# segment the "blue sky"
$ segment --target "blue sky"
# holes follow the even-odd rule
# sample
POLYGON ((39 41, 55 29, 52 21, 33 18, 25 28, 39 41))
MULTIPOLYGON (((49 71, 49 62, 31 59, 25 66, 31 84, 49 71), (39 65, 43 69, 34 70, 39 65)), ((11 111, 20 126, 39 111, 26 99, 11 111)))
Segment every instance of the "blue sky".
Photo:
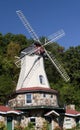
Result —
POLYGON ((66 48, 70 47, 71 46, 76 46, 80 45, 80 0, 1 0, 0 3, 0 32, 3 34, 10 33, 8 32, 15 34, 23 34, 27 37, 29 37, 29 35, 27 31, 21 22, 16 13, 16 10, 22 10, 24 14, 33 28, 39 37, 40 36, 49 36, 49 35, 58 31, 62 29, 65 31, 65 36, 60 39, 57 41, 58 43, 66 48))

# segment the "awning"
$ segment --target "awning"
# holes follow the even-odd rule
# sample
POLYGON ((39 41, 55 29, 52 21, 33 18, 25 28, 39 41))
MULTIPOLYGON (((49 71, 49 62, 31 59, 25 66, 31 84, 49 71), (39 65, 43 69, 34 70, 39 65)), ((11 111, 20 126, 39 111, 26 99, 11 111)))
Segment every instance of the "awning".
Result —
POLYGON ((49 112, 44 115, 45 116, 55 116, 59 117, 59 113, 57 113, 57 112, 53 110, 49 112))
POLYGON ((1 104, 0 109, 0 114, 2 115, 11 114, 15 114, 19 115, 23 113, 22 111, 14 110, 7 106, 2 106, 1 104))
POLYGON ((65 117, 66 116, 76 117, 80 116, 80 112, 77 111, 72 109, 66 109, 65 117))

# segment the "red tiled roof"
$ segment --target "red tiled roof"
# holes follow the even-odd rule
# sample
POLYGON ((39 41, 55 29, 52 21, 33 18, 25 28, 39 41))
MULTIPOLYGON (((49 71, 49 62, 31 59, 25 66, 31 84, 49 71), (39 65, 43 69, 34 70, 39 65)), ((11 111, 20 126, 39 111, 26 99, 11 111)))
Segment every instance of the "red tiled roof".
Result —
POLYGON ((8 108, 10 107, 0 105, 0 111, 5 112, 12 110, 10 109, 12 108, 8 108))
POLYGON ((20 111, 11 109, 11 108, 6 106, 0 105, 0 113, 3 114, 8 114, 12 113, 15 114, 19 114, 23 112, 20 111))
POLYGON ((72 109, 66 109, 66 113, 64 114, 69 115, 76 115, 74 116, 80 115, 80 112, 77 111, 72 109))
POLYGON ((36 91, 34 92, 38 91, 43 92, 43 91, 53 93, 58 93, 56 90, 48 88, 40 87, 31 87, 27 88, 22 88, 16 91, 16 93, 23 92, 32 91, 36 91))

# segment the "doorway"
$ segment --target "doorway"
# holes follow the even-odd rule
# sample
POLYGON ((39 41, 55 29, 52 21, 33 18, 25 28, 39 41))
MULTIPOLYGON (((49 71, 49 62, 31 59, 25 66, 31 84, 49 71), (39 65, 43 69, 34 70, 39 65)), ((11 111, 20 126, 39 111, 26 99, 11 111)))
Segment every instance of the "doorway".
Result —
POLYGON ((13 118, 10 116, 8 116, 7 119, 7 129, 9 130, 13 130, 12 127, 12 122, 13 118))

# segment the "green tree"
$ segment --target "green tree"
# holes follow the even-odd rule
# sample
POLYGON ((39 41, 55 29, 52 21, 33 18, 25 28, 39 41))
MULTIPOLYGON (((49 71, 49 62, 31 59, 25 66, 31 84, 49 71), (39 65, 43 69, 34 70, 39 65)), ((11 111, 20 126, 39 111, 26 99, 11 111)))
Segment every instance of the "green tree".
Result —
POLYGON ((19 53, 21 48, 20 45, 13 42, 10 42, 7 47, 7 55, 9 58, 13 58, 14 60, 15 56, 17 56, 19 53))
POLYGON ((10 75, 1 75, 0 78, 0 102, 2 103, 6 103, 8 97, 12 92, 14 89, 14 83, 11 78, 10 75))
POLYGON ((67 69, 67 71, 70 77, 70 82, 68 84, 60 85, 61 86, 61 90, 59 90, 62 98, 66 104, 68 104, 72 103, 76 105, 77 109, 79 109, 80 107, 80 95, 79 97, 80 93, 80 82, 79 84, 80 78, 80 46, 76 46, 78 47, 71 47, 67 50, 64 52, 63 61, 67 61, 65 63, 65 65, 67 69))

